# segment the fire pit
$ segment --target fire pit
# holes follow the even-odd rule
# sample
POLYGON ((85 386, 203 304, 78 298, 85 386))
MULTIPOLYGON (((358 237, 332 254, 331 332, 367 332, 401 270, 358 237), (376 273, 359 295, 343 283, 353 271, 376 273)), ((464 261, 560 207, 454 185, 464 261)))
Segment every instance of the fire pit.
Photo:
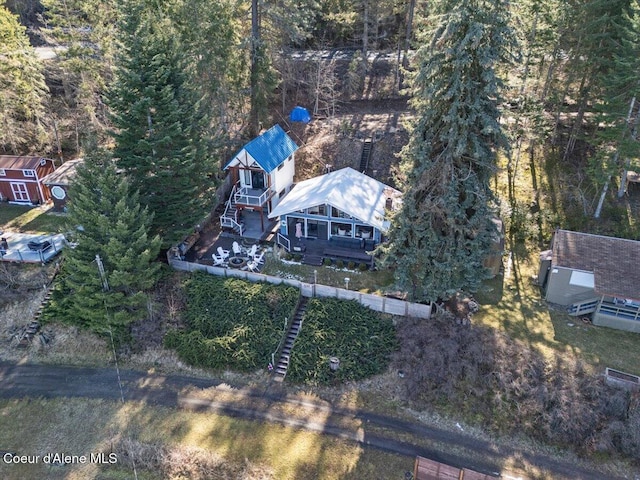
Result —
POLYGON ((238 269, 243 267, 247 265, 248 258, 244 257, 235 256, 229 258, 228 263, 229 267, 232 268, 238 269))

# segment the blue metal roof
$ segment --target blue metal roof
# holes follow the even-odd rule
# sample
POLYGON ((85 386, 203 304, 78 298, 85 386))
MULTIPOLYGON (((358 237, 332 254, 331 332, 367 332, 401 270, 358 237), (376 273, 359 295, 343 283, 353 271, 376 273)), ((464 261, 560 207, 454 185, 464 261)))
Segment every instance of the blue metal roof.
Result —
MULTIPOLYGON (((265 172, 269 173, 274 170, 299 148, 280 126, 276 124, 271 128, 245 145, 242 149, 247 151, 255 160, 265 172)), ((232 159, 224 168, 226 169, 232 161, 239 155, 237 153, 232 159)))

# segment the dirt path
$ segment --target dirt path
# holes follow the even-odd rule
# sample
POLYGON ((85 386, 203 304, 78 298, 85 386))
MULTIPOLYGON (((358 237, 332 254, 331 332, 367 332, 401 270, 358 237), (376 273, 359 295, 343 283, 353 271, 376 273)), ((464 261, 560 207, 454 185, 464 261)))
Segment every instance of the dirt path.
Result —
MULTIPOLYGON (((220 381, 181 376, 152 375, 134 371, 120 371, 124 401, 142 401, 149 404, 200 411, 210 411, 229 416, 252 420, 267 421, 335 436, 389 452, 413 457, 419 455, 459 467, 464 467, 497 476, 506 458, 518 458, 550 473, 554 479, 580 479, 593 480, 605 478, 601 473, 542 455, 523 452, 511 447, 500 446, 459 432, 448 431, 366 411, 336 408, 328 404, 291 396, 271 384, 263 389, 233 389, 233 399, 229 398, 230 389, 220 381), (297 410, 308 409, 317 415, 306 418, 275 409, 274 405, 289 407, 297 410), (385 430, 421 439, 420 445, 384 436, 385 430), (451 453, 462 450, 469 452, 469 457, 451 453), (344 426, 356 420, 359 428, 344 426), (484 459, 481 461, 470 461, 471 456, 484 459), (316 420, 318 412, 323 412, 321 421, 316 420), (208 396, 202 397, 203 389, 207 389, 208 396)), ((78 397, 120 400, 116 369, 72 367, 0 363, 0 398, 40 397, 51 398, 64 397, 78 397)), ((606 478, 615 479, 608 474, 606 478)))

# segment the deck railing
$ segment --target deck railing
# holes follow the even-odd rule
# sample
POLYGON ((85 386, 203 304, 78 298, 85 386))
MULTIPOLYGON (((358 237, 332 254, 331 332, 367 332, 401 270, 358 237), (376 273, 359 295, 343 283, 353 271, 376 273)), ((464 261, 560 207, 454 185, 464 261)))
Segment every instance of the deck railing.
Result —
POLYGON ((277 244, 281 246, 286 249, 287 253, 291 251, 291 244, 290 240, 279 232, 277 234, 276 240, 277 238, 277 244))
POLYGON ((570 305, 567 310, 567 313, 571 316, 580 316, 589 314, 595 312, 599 302, 600 302, 600 298, 593 298, 588 300, 570 305))
POLYGON ((50 242, 51 246, 43 250, 37 250, 13 248, 8 249, 5 254, 0 254, 0 260, 5 262, 26 263, 38 263, 45 264, 58 254, 67 242, 64 238, 58 245, 54 236, 50 236, 45 239, 50 242))
POLYGON ((600 314, 610 315, 627 320, 631 320, 640 321, 640 308, 631 306, 627 306, 622 304, 617 304, 606 302, 602 302, 598 308, 596 312, 600 314))
POLYGON ((237 214, 237 209, 234 213, 233 217, 227 215, 233 203, 234 195, 238 186, 234 185, 231 192, 230 196, 225 205, 225 210, 222 216, 220 216, 220 223, 222 228, 226 227, 229 228, 236 229, 239 231, 239 235, 242 236, 243 232, 243 225, 238 221, 237 214))
POLYGON ((244 205, 255 206, 261 206, 265 204, 268 199, 271 192, 267 188, 260 196, 255 195, 251 195, 248 187, 242 187, 235 193, 234 198, 235 203, 239 203, 244 205))

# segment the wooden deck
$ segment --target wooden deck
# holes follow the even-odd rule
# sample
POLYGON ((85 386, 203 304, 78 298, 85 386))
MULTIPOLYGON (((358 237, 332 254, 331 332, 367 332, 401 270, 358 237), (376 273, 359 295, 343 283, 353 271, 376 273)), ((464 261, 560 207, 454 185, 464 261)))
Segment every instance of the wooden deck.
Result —
POLYGON ((303 238, 299 240, 294 236, 287 236, 291 246, 291 253, 299 252, 302 256, 301 262, 305 264, 320 266, 325 258, 329 258, 333 261, 341 260, 345 262, 366 263, 373 265, 373 256, 366 253, 365 248, 353 248, 337 247, 327 240, 323 240, 307 238, 303 238))
POLYGON ((0 261, 6 262, 27 263, 46 263, 59 254, 66 244, 66 240, 63 234, 47 235, 39 235, 8 232, 4 232, 1 236, 7 239, 9 248, 5 254, 0 254, 0 261), (32 251, 27 244, 32 241, 40 242, 45 241, 50 241, 51 247, 41 251, 32 251))

